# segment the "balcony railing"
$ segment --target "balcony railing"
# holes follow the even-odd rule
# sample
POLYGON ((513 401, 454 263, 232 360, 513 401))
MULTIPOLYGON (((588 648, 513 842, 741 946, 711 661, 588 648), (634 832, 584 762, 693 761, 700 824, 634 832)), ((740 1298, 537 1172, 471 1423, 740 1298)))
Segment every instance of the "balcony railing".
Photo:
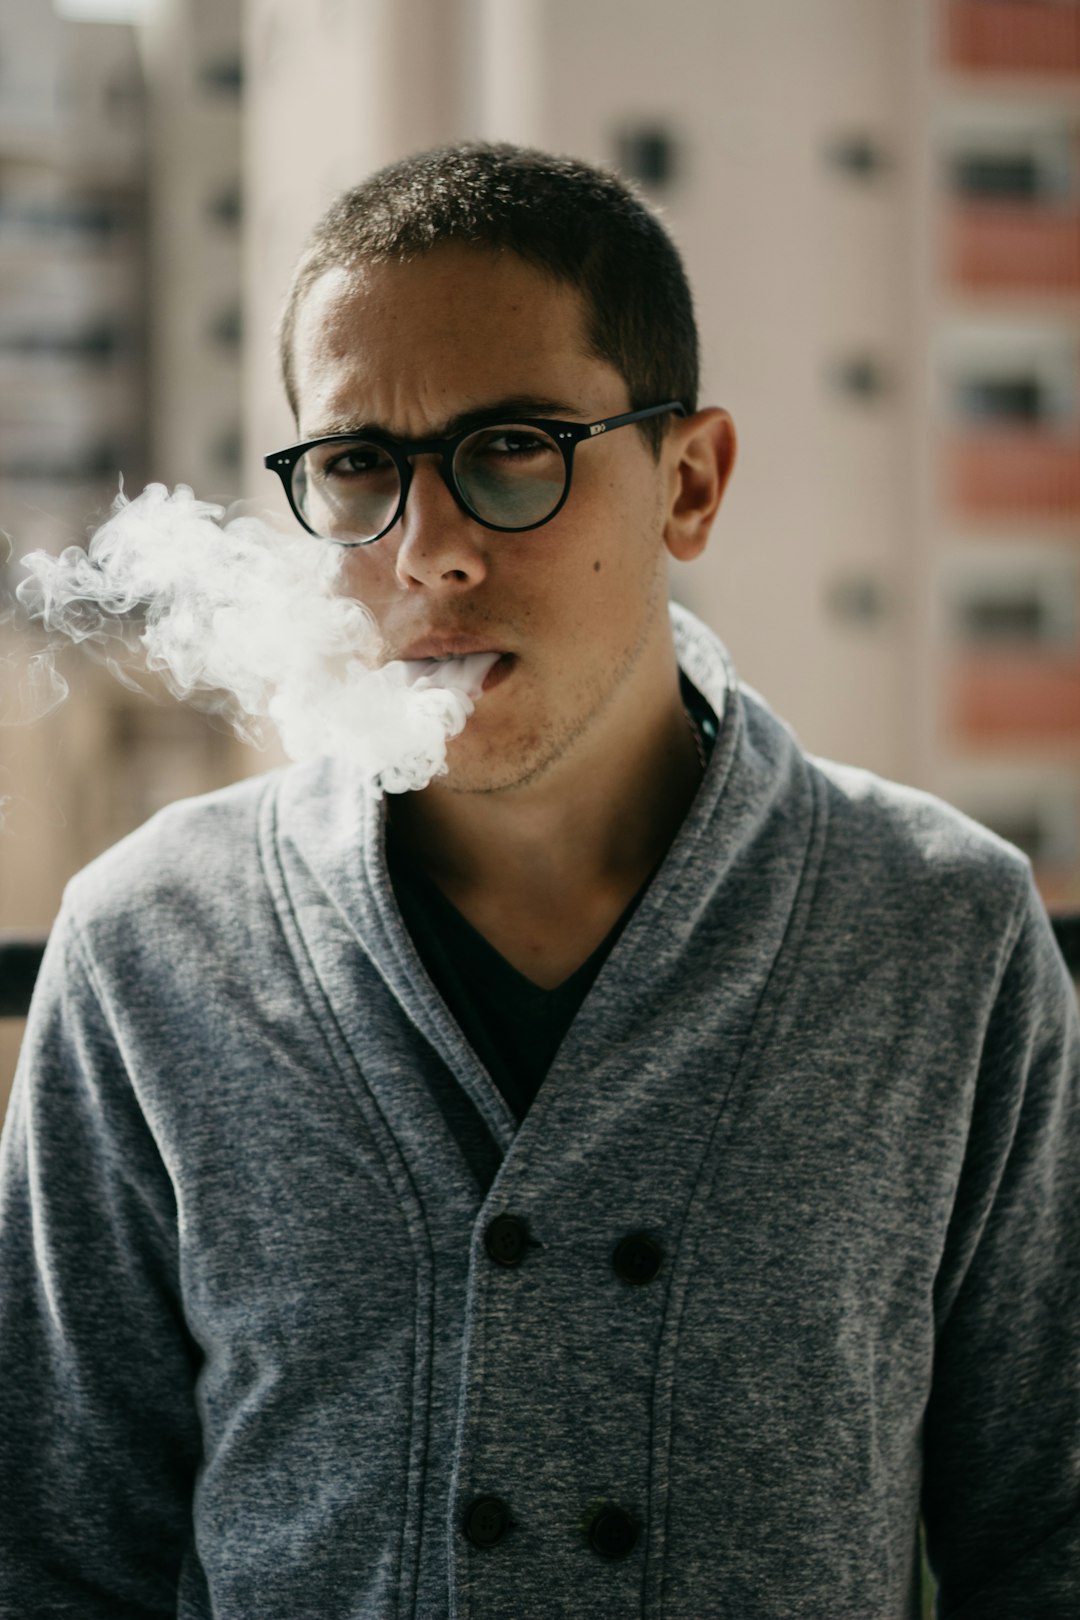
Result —
MULTIPOLYGON (((45 937, 8 934, 0 934, 0 1018, 21 1019, 26 1016, 46 942, 45 937)), ((1050 921, 1067 965, 1073 977, 1080 982, 1080 912, 1053 912, 1050 921)))
POLYGON ((947 11, 947 60, 953 68, 1001 73, 1030 73, 1067 76, 1080 73, 1080 7, 1056 0, 952 0, 947 11))
POLYGON ((964 289, 1007 293, 1080 294, 1080 212, 1029 205, 1005 203, 956 204, 949 218, 947 241, 949 273, 954 284, 964 289))
POLYGON ((988 429, 955 439, 947 446, 945 472, 948 501, 960 513, 978 517, 1052 518, 1080 516, 1080 437, 1043 428, 1010 427, 997 430, 988 429))

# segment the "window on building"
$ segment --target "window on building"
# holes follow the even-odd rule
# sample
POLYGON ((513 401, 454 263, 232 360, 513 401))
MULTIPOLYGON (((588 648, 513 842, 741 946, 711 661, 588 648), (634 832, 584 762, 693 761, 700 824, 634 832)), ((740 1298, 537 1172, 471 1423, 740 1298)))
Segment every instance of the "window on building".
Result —
POLYGON ((125 232, 132 223, 131 209, 120 202, 72 198, 40 200, 0 194, 0 233, 24 235, 40 238, 72 237, 95 243, 109 241, 125 232))
POLYGON ((1007 109, 992 121, 986 112, 957 126, 947 138, 946 177, 954 194, 965 199, 1038 204, 1066 200, 1075 192, 1077 176, 1077 131, 1073 120, 1052 116, 1028 119, 1020 115, 1009 118, 1007 109))
POLYGON ((958 413, 965 420, 984 423, 1038 424, 1047 420, 1053 415, 1053 404, 1041 378, 1037 374, 1018 372, 972 376, 960 379, 956 390, 958 413))
POLYGON ((670 130, 658 125, 644 125, 625 129, 617 134, 615 140, 615 166, 627 177, 653 189, 662 188, 671 184, 677 176, 680 167, 677 143, 670 130))
POLYGON ((206 214, 214 224, 230 229, 238 228, 242 218, 242 195, 239 181, 233 181, 217 189, 208 196, 204 205, 206 214))
POLYGON ((869 181, 879 179, 891 166, 891 156, 883 144, 872 135, 864 133, 851 133, 834 138, 825 148, 826 159, 832 168, 840 173, 856 180, 869 181))
POLYGON ((243 87, 243 65, 239 55, 225 55, 206 59, 199 72, 199 80, 204 90, 211 94, 226 97, 240 97, 243 87))
POLYGON ((114 480, 127 459, 128 446, 114 441, 102 441, 97 444, 74 449, 65 446, 54 450, 45 444, 34 451, 0 456, 0 478, 19 484, 67 484, 90 483, 114 480))
POLYGON ((1064 794, 1049 791, 1045 797, 1032 797, 1027 803, 997 804, 961 803, 960 807, 989 829, 1016 846, 1027 855, 1037 869, 1069 870, 1076 862, 1078 842, 1078 824, 1075 804, 1064 794))
POLYGON ((973 649, 1018 648, 1038 652, 1074 652, 1080 645, 1080 569, 1069 548, 1049 548, 1034 559, 1027 544, 1005 544, 988 558, 976 549, 956 548, 945 572, 944 585, 950 608, 953 641, 973 649))
POLYGON ((90 365, 108 365, 130 348, 130 333, 126 328, 110 323, 98 323, 80 330, 65 332, 34 331, 0 332, 0 352, 25 358, 38 357, 69 360, 90 365))
POLYGON ((223 308, 213 315, 208 323, 207 331, 211 342, 219 349, 229 352, 234 352, 239 348, 242 338, 242 315, 239 303, 233 303, 223 308))
POLYGON ((832 618, 845 626, 860 629, 875 628, 888 618, 892 607, 890 594, 884 581, 870 573, 846 573, 837 575, 826 584, 824 598, 826 609, 832 618))
POLYGON ((1043 187, 1039 164, 1032 154, 966 153, 953 158, 951 169, 951 180, 954 191, 963 198, 977 199, 1034 201, 1042 195, 1043 187))
POLYGON ((888 365, 876 356, 869 354, 854 354, 835 361, 828 368, 828 378, 835 391, 849 399, 861 403, 874 403, 891 392, 892 378, 888 365))
POLYGON ((988 596, 972 598, 958 605, 956 612, 956 623, 963 641, 978 643, 1019 643, 1038 644, 1046 641, 1049 617, 1045 604, 1035 594, 1009 597, 988 596))
POLYGON ((993 831, 1017 847, 1035 863, 1041 862, 1046 842, 1046 831, 1042 820, 1034 810, 1027 813, 1019 812, 1009 815, 1000 812, 994 815, 992 822, 983 822, 993 831))

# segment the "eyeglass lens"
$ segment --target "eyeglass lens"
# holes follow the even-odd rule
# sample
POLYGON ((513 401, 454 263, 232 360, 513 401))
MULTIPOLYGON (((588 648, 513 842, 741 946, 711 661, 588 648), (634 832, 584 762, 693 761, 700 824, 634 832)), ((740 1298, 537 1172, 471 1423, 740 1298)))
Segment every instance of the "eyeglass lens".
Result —
MULTIPOLYGON (((506 424, 478 429, 461 442, 453 459, 453 477, 465 504, 481 520, 509 529, 532 527, 552 514, 562 498, 567 480, 563 452, 549 434, 537 428, 506 424)), ((299 459, 293 471, 292 489, 297 508, 311 529, 328 539, 365 541, 385 531, 396 509, 401 489, 397 466, 384 447, 359 439, 318 446, 299 459)))

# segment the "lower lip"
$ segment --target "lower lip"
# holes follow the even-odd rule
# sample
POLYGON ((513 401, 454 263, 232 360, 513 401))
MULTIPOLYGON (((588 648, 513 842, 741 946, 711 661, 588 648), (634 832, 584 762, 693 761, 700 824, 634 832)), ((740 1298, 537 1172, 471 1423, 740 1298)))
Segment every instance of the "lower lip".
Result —
POLYGON ((516 655, 510 654, 503 654, 496 663, 492 666, 484 680, 481 689, 483 693, 487 693, 507 678, 516 663, 516 655))

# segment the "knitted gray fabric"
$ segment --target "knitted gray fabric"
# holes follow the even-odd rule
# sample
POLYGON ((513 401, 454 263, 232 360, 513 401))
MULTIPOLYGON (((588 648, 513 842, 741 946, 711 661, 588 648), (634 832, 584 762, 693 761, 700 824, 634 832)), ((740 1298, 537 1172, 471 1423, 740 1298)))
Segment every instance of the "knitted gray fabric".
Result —
POLYGON ((918 1613, 917 1516, 924 1510, 943 1616, 966 1620, 1073 1620, 1080 1611, 1080 1035, 1073 992, 1023 855, 931 796, 805 754, 698 621, 672 608, 680 662, 722 720, 707 776, 662 868, 603 968, 520 1128, 426 977, 396 908, 384 863, 384 813, 339 764, 296 767, 167 809, 71 882, 45 958, 0 1151, 0 1616, 105 1620, 391 1620, 912 1620, 918 1613), (486 1200, 434 1096, 450 1077, 472 1100, 506 1157, 486 1200), (612 1257, 627 1234, 647 1234, 662 1256, 652 1281, 629 1282, 612 1257), (520 1264, 493 1260, 484 1233, 499 1214, 527 1223, 520 1264), (471 1504, 489 1495, 509 1528, 487 1547, 464 1534, 471 1504))

